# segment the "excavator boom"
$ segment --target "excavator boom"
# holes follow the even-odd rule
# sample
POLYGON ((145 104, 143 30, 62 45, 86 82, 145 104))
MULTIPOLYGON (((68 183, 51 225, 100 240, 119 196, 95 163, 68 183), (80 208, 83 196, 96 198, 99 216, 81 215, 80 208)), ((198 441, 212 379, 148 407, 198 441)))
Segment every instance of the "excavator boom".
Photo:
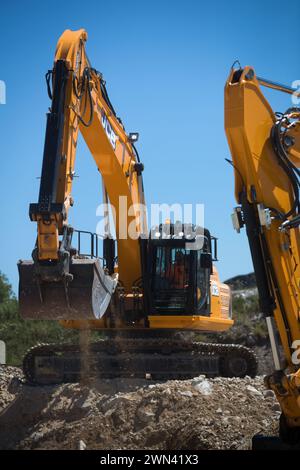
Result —
POLYGON ((262 92, 260 84, 292 94, 291 89, 256 76, 252 67, 248 66, 244 68, 232 69, 225 87, 225 127, 232 158, 235 177, 235 196, 239 206, 234 210, 233 219, 235 228, 239 231, 245 225, 257 281, 261 309, 266 318, 274 358, 275 372, 266 378, 266 385, 275 392, 282 408, 281 433, 285 440, 300 440, 300 372, 298 363, 295 359, 300 343, 300 290, 300 240, 299 231, 300 215, 299 186, 300 148, 300 113, 298 108, 292 107, 284 113, 274 113, 262 92), (277 339, 278 330, 285 359, 282 360, 277 339))

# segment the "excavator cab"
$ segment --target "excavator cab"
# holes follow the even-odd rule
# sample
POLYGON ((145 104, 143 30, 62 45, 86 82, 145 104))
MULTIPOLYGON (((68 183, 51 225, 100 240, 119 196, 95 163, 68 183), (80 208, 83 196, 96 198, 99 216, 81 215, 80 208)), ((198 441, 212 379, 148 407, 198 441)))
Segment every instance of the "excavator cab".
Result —
POLYGON ((210 303, 210 277, 212 270, 211 236, 208 230, 202 230, 203 234, 199 234, 192 238, 186 235, 181 230, 181 236, 176 235, 172 225, 170 235, 165 239, 161 225, 161 227, 155 238, 151 238, 149 242, 150 274, 150 297, 151 311, 156 315, 209 315, 211 306, 210 303))

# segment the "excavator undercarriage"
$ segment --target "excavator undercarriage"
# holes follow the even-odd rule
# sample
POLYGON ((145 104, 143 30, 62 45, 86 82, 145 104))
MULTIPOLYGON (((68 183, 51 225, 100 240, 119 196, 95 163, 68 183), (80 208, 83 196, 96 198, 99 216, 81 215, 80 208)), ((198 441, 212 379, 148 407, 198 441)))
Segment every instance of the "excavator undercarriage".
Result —
POLYGON ((257 372, 257 362, 253 352, 244 346, 233 344, 199 343, 176 339, 162 334, 154 336, 153 334, 130 338, 119 333, 112 338, 89 344, 85 351, 78 345, 65 344, 59 345, 38 345, 29 350, 24 358, 23 367, 26 380, 30 383, 44 385, 56 383, 76 382, 86 378, 148 378, 154 380, 187 379, 204 374, 210 377, 222 376, 227 377, 234 377, 255 376, 257 372))

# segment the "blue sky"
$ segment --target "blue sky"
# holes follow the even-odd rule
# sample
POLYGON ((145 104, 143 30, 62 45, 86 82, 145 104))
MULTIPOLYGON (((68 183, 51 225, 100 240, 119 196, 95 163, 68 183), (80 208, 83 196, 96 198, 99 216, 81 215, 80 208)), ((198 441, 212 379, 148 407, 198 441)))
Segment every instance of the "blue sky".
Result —
MULTIPOLYGON (((7 105, 0 105, 0 144, 1 166, 0 202, 1 206, 0 257, 0 270, 6 274, 17 291, 18 278, 16 264, 19 258, 30 259, 37 227, 28 219, 28 204, 37 201, 46 121, 45 116, 49 105, 44 76, 46 71, 52 67, 56 41, 65 29, 85 28, 88 33, 87 53, 94 67, 104 74, 111 99, 127 130, 140 132, 138 148, 145 166, 144 179, 147 203, 205 203, 205 224, 219 239, 219 271, 223 279, 253 270, 245 233, 238 235, 232 229, 230 215, 234 205, 232 169, 224 160, 229 154, 223 126, 223 89, 231 65, 236 58, 244 65, 252 65, 260 76, 288 84, 300 78, 299 51, 299 24, 300 2, 291 0, 283 9, 281 1, 224 2, 178 1, 153 0, 145 2, 129 1, 31 1, 8 1, 1 4, 1 57, 0 80, 5 80, 7 91, 7 105)), ((78 148, 76 171, 79 176, 75 181, 74 193, 75 205, 71 220, 76 227, 94 231, 98 220, 95 214, 97 204, 101 201, 101 185, 93 160, 81 138, 78 148)), ((288 95, 265 91, 275 110, 284 110, 291 105, 288 95)))

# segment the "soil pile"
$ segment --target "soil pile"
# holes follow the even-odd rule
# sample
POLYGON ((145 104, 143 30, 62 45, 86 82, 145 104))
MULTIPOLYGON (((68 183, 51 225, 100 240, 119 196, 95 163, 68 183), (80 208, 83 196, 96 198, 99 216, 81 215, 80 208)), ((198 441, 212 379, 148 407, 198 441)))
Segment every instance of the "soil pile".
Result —
POLYGON ((132 449, 196 450, 203 449, 250 449, 252 436, 257 432, 273 433, 277 430, 280 411, 272 392, 265 389, 262 377, 239 379, 219 378, 211 379, 201 376, 191 380, 154 383, 148 380, 124 379, 104 380, 87 384, 66 384, 58 386, 34 387, 21 383, 22 375, 19 369, 4 367, 0 369, 0 402, 2 410, 0 417, 0 449, 10 449, 132 449))

